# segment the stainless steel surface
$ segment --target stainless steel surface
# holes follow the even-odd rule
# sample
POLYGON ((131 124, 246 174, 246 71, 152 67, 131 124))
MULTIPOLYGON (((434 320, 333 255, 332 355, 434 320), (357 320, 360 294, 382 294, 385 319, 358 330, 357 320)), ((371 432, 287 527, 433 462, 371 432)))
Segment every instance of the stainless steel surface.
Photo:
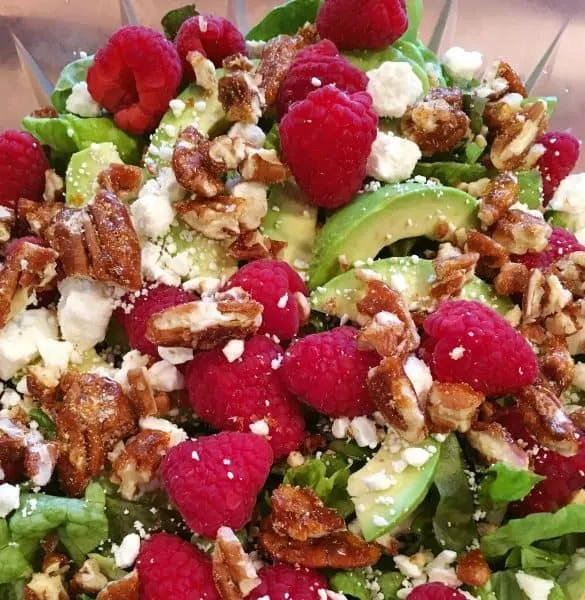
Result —
MULTIPOLYGON (((554 117, 553 127, 570 130, 585 138, 585 74, 581 65, 581 49, 585 33, 585 0, 426 0, 422 36, 428 42, 446 4, 451 5, 439 48, 444 50, 456 43, 468 49, 482 50, 487 60, 504 55, 525 77, 529 76, 558 35, 558 43, 534 89, 534 93, 559 95, 560 104, 554 117)), ((50 80, 54 81, 61 68, 80 51, 94 52, 114 29, 122 24, 130 12, 143 24, 156 27, 163 13, 172 7, 187 3, 187 0, 43 0, 0 0, 0 93, 2 100, 0 115, 0 128, 16 127, 22 115, 37 107, 38 87, 36 93, 26 69, 20 64, 26 59, 24 49, 29 52, 50 80), (23 46, 18 52, 18 39, 23 46)), ((242 28, 259 20, 269 7, 279 3, 274 0, 198 0, 197 5, 200 10, 226 15, 237 19, 242 28)), ((585 168, 585 156, 581 164, 585 168)))

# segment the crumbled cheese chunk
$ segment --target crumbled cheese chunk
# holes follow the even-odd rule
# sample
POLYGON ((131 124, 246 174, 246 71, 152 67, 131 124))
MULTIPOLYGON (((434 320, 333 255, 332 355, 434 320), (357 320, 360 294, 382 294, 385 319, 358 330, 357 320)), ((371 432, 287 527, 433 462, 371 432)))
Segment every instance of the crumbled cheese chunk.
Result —
POLYGON ((165 419, 153 417, 145 417, 140 419, 139 424, 141 430, 148 430, 146 429, 161 431, 169 434, 171 446, 174 446, 188 439, 187 433, 181 428, 177 426, 173 423, 165 419))
POLYGON ((347 437, 350 425, 350 420, 346 417, 340 417, 333 420, 332 425, 332 435, 337 439, 343 439, 347 437))
POLYGON ((389 183, 398 183, 411 177, 417 163, 422 157, 421 150, 415 142, 392 134, 379 131, 373 144, 367 164, 367 174, 378 180, 389 183))
POLYGON ((365 416, 360 416, 352 419, 350 423, 350 428, 351 434, 359 447, 365 447, 376 448, 379 444, 375 422, 365 416))
POLYGON ((403 460, 409 465, 418 468, 422 467, 431 457, 433 455, 424 448, 414 447, 410 447, 403 450, 401 455, 403 460))
POLYGON ((39 353, 45 365, 56 370, 61 374, 67 370, 74 349, 72 344, 67 341, 60 341, 45 339, 38 342, 39 353))
POLYGON ((445 68, 450 76, 457 79, 470 80, 476 75, 482 66, 483 62, 483 56, 480 52, 474 51, 469 52, 458 46, 456 46, 447 50, 443 57, 443 64, 445 68))
POLYGON ((449 354, 449 355, 451 359, 456 361, 461 359, 465 353, 466 349, 462 346, 458 346, 453 348, 449 354))
POLYGON ((387 476, 384 471, 379 471, 379 472, 369 475, 362 477, 362 481, 366 487, 370 491, 383 491, 388 489, 396 484, 396 479, 387 476))
POLYGON ((87 83, 85 80, 74 84, 71 90, 71 93, 66 101, 66 110, 69 112, 82 117, 97 117, 101 111, 101 107, 92 97, 89 92, 87 83))
POLYGON ((3 518, 7 516, 11 511, 18 509, 20 502, 20 487, 17 485, 13 485, 6 483, 0 484, 0 517, 3 518))
POLYGON ((152 365, 148 370, 148 380, 151 386, 156 390, 168 392, 184 389, 184 378, 180 371, 172 364, 165 360, 161 360, 152 365))
POLYGON ((424 400, 430 391, 433 383, 432 375, 430 369, 426 363, 414 355, 409 355, 404 364, 404 370, 411 382, 419 399, 424 400))
POLYGON ((227 360, 231 363, 234 362, 240 358, 244 352, 245 346, 244 340, 230 340, 224 347, 222 351, 227 360))
POLYGON ((561 182, 548 206, 549 209, 567 213, 571 216, 574 221, 574 228, 576 231, 576 236, 582 244, 585 242, 585 172, 568 176, 561 182))
POLYGON ((544 579, 518 571, 515 576, 519 586, 530 600, 547 600, 551 591, 554 586, 554 581, 544 579))
POLYGON ((185 102, 180 99, 174 99, 169 102, 169 106, 175 117, 179 118, 185 110, 186 106, 185 102))
POLYGON ((257 435, 264 436, 269 435, 269 426, 266 421, 262 419, 250 424, 249 428, 251 432, 257 435))
POLYGON ((140 536, 136 533, 130 533, 122 539, 120 546, 114 544, 113 548, 113 552, 116 566, 121 569, 130 568, 135 562, 138 556, 141 542, 140 536))
POLYGON ((228 133, 228 136, 232 138, 240 137, 253 146, 257 148, 262 148, 266 140, 266 135, 262 129, 254 124, 250 123, 236 122, 231 128, 228 133))
POLYGON ((367 73, 369 80, 367 91, 372 96, 374 109, 379 116, 386 117, 400 118, 404 115, 409 105, 413 104, 423 93, 423 85, 408 62, 396 62, 386 61, 379 67, 367 73))
POLYGON ((165 347, 159 346, 157 349, 160 357, 173 365, 183 364, 193 359, 194 355, 193 349, 180 347, 165 347))

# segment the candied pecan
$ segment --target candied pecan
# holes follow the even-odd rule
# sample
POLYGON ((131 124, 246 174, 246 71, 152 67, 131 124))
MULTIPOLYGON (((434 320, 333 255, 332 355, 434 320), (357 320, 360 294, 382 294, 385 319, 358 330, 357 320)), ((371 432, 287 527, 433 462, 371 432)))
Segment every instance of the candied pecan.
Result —
POLYGON ((437 87, 429 90, 424 99, 429 101, 434 100, 443 100, 453 108, 462 109, 463 105, 463 92, 458 88, 453 87, 451 88, 437 87))
POLYGON ((401 357, 389 357, 383 359, 379 365, 370 371, 367 384, 370 395, 376 406, 393 427, 394 426, 407 441, 414 443, 422 441, 427 435, 424 413, 411 380, 407 377, 401 357))
POLYGON ((432 285, 430 291, 430 296, 438 300, 442 300, 459 295, 466 284, 473 277, 476 265, 480 257, 478 253, 468 253, 457 256, 442 258, 439 257, 433 261, 433 266, 436 276, 436 280, 432 285))
POLYGON ((468 432, 477 417, 478 410, 485 400, 485 396, 481 393, 474 390, 467 384, 433 382, 427 407, 427 415, 430 422, 430 427, 434 432, 443 433, 448 433, 452 431, 468 432))
POLYGON ((51 203, 58 201, 60 202, 64 200, 64 180, 56 173, 54 169, 49 169, 45 171, 45 188, 43 194, 43 201, 51 203))
POLYGON ((520 77, 512 67, 506 62, 502 60, 499 60, 495 71, 496 77, 504 79, 508 85, 507 93, 516 93, 526 97, 527 95, 526 89, 520 77))
POLYGON ((281 161, 276 151, 265 149, 256 149, 248 151, 246 158, 240 166, 240 173, 244 180, 261 182, 269 185, 273 185, 285 182, 290 176, 290 170, 281 161))
POLYGON ((465 250, 469 253, 479 253, 481 266, 487 269, 500 269, 508 260, 508 255, 504 248, 490 237, 476 230, 471 230, 466 234, 465 245, 465 250))
POLYGON ((296 487, 282 484, 272 494, 272 526, 277 533, 288 536, 294 540, 301 541, 323 537, 333 532, 345 529, 345 520, 334 510, 327 508, 312 489, 304 487, 296 487))
POLYGON ((255 66, 254 64, 248 57, 238 53, 229 56, 223 59, 222 64, 223 68, 228 71, 237 71, 241 70, 250 72, 254 70, 255 66))
POLYGON ((80 595, 84 593, 94 595, 100 592, 108 583, 108 579, 105 575, 101 573, 99 565, 95 559, 87 559, 80 568, 74 575, 70 583, 70 589, 75 594, 80 595))
POLYGON ((221 526, 218 530, 212 559, 213 579, 220 598, 224 600, 241 600, 247 596, 260 585, 261 581, 250 558, 245 552, 241 544, 231 528, 221 526))
POLYGON ((61 485, 68 494, 75 496, 81 495, 87 486, 91 478, 98 475, 104 466, 106 456, 116 443, 132 434, 136 428, 136 420, 129 401, 118 384, 111 379, 92 374, 81 374, 71 371, 64 376, 60 386, 64 395, 56 420, 57 436, 60 448, 60 453, 57 468, 61 485))
POLYGON ((577 298, 583 298, 585 295, 585 251, 578 251, 562 257, 552 265, 551 269, 552 273, 556 275, 561 283, 577 298))
POLYGON ((143 178, 142 171, 139 167, 116 163, 112 163, 98 174, 97 183, 100 188, 112 193, 120 200, 128 200, 136 197, 142 184, 143 178))
POLYGON ((367 350, 375 349, 382 356, 391 356, 408 354, 408 342, 407 331, 405 323, 400 320, 396 314, 385 311, 381 311, 374 316, 372 320, 363 327, 358 334, 357 339, 360 349, 367 350))
POLYGON ((262 115, 265 102, 264 92, 259 87, 262 80, 260 74, 253 74, 245 70, 227 72, 219 81, 218 86, 218 93, 219 99, 224 109, 228 121, 234 122, 257 123, 262 115))
POLYGON ((582 431, 585 431, 585 407, 581 407, 576 410, 570 413, 569 417, 576 427, 582 431))
POLYGON ((263 50, 260 64, 257 72, 261 79, 261 84, 264 90, 266 104, 268 108, 275 104, 281 85, 298 51, 305 45, 300 38, 294 37, 287 35, 280 35, 268 42, 263 50))
POLYGON ((571 292, 565 289, 555 275, 544 276, 538 269, 534 269, 528 282, 528 286, 523 301, 523 311, 524 321, 528 323, 562 312, 572 301, 572 296, 571 292))
POLYGON ((34 573, 31 580, 27 584, 24 589, 23 600, 69 600, 69 595, 65 589, 62 575, 58 572, 54 573, 34 573))
POLYGON ((44 233, 47 227, 52 223, 54 219, 64 208, 63 204, 59 202, 45 202, 41 203, 22 198, 18 200, 16 213, 19 220, 27 223, 32 233, 44 237, 44 233))
POLYGON ((546 104, 540 100, 526 106, 502 125, 493 142, 490 154, 491 163, 500 171, 508 171, 516 169, 522 166, 533 145, 546 129, 548 120, 546 110, 546 104))
POLYGON ((479 219, 485 227, 490 227, 503 217, 510 207, 518 201, 520 189, 518 179, 515 173, 511 172, 505 172, 500 174, 488 184, 487 188, 480 198, 480 206, 478 214, 479 219))
POLYGON ((574 425, 563 409, 563 405, 547 382, 541 378, 532 385, 524 387, 515 395, 520 413, 525 424, 540 444, 564 456, 574 456, 578 451, 578 434, 574 425))
POLYGON ((111 582, 97 595, 96 600, 139 600, 138 572, 135 570, 119 580, 111 582))
POLYGON ((260 546, 272 559, 294 565, 298 565, 309 568, 322 568, 349 569, 365 567, 376 563, 382 554, 375 544, 369 544, 348 531, 338 531, 321 538, 304 541, 294 540, 285 535, 281 535, 273 529, 271 517, 263 519, 259 540, 260 546))
POLYGON ((234 288, 226 292, 217 294, 214 299, 208 298, 174 307, 162 311, 152 316, 147 324, 146 338, 158 345, 176 347, 192 347, 201 350, 208 350, 219 346, 233 339, 244 339, 257 331, 261 324, 262 306, 256 302, 241 288, 234 288))
POLYGON ((208 60, 206 56, 202 53, 197 51, 191 51, 186 55, 187 60, 192 66, 197 84, 204 89, 207 94, 211 94, 216 86, 216 70, 212 61, 208 60))
POLYGON ((158 392, 155 394, 147 378, 147 372, 145 367, 142 367, 129 370, 127 374, 128 384, 128 395, 136 415, 140 417, 156 416, 168 412, 171 403, 169 395, 165 392, 158 392))
POLYGON ((575 363, 569 351, 566 338, 557 336, 548 336, 542 345, 539 360, 542 373, 554 387, 555 392, 559 395, 565 391, 571 386, 575 373, 575 363))
POLYGON ((461 557, 457 563, 456 574, 459 580, 463 583, 470 586, 482 587, 487 584, 491 575, 491 570, 484 556, 480 550, 471 550, 461 557))
POLYGON ((27 390, 34 401, 40 404, 41 408, 53 418, 55 417, 58 407, 57 403, 58 391, 60 380, 60 373, 56 373, 54 369, 48 368, 38 364, 29 366, 26 378, 27 390))
POLYGON ((528 454, 517 445, 509 432, 500 424, 496 422, 486 423, 479 422, 474 424, 470 430, 466 433, 466 438, 469 443, 481 456, 487 462, 491 464, 496 463, 501 461, 510 466, 528 471, 530 462, 528 454))
POLYGON ((15 223, 16 217, 14 210, 8 208, 0 205, 0 244, 6 243, 10 240, 13 228, 15 223))
POLYGON ((230 196, 217 196, 213 199, 195 198, 175 203, 175 208, 183 221, 192 229, 211 239, 218 240, 224 240, 232 238, 240 234, 240 221, 244 208, 244 203, 242 199, 230 196))
POLYGON ((520 263, 508 262, 501 267, 500 271, 494 280, 494 285, 495 289, 498 294, 508 296, 518 294, 524 294, 528 288, 530 277, 530 272, 526 266, 520 263))
POLYGON ((505 126, 514 116, 518 111, 504 101, 499 101, 495 102, 488 102, 484 110, 483 117, 485 125, 487 126, 490 132, 496 133, 505 126))
MULTIPOLYGON (((553 335, 568 337, 578 333, 583 329, 585 314, 585 301, 581 300, 577 300, 564 307, 561 311, 556 313, 545 319, 545 327, 547 331, 553 335)), ((571 347, 571 354, 576 354, 582 352, 577 352, 571 347)), ((568 341, 572 347, 572 341, 570 338, 568 341)))
POLYGON ((280 252, 287 246, 287 242, 272 239, 264 235, 257 231, 246 231, 240 234, 236 240, 230 245, 227 251, 230 256, 239 260, 249 261, 270 258, 277 258, 280 252))
POLYGON ((492 236, 494 240, 503 246, 506 251, 515 254, 524 254, 528 252, 541 252, 547 247, 549 238, 552 232, 552 227, 541 217, 519 210, 514 209, 507 212, 497 223, 492 236))
POLYGON ((36 118, 55 118, 59 117, 58 111, 52 106, 47 106, 37 109, 33 110, 30 114, 31 117, 36 118))

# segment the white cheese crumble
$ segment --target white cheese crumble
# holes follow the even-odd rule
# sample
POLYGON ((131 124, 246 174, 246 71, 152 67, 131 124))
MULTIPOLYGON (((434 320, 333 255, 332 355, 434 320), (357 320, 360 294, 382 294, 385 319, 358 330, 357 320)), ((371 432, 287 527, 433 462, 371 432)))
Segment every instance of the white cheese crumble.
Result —
POLYGON ((250 424, 249 428, 251 432, 257 435, 262 436, 267 436, 269 433, 269 427, 265 420, 262 419, 250 424))
POLYGON ((568 176, 561 182, 548 206, 549 209, 567 213, 574 219, 574 228, 576 232, 576 237, 581 243, 585 243, 585 172, 568 176))
POLYGON ((451 359, 456 361, 461 359, 465 353, 465 348, 461 346, 460 346, 453 348, 449 354, 449 355, 451 359))
POLYGON ((55 369, 60 374, 64 373, 67 369, 74 349, 72 344, 67 341, 59 341, 47 339, 38 341, 38 347, 39 353, 45 365, 50 368, 55 369))
POLYGON ((145 417, 140 419, 139 426, 141 430, 155 430, 164 432, 169 434, 171 446, 174 446, 188 439, 187 433, 181 428, 180 428, 173 423, 165 419, 154 417, 145 417))
POLYGON ((262 129, 256 125, 251 123, 237 122, 231 128, 228 133, 229 137, 233 138, 237 137, 241 138, 256 148, 263 148, 266 139, 266 135, 262 129))
POLYGON ((286 306, 288 302, 288 297, 289 299, 288 293, 286 293, 281 297, 280 297, 277 303, 277 307, 280 309, 284 309, 286 306))
POLYGON ((386 61, 379 67, 368 72, 369 82, 367 88, 368 93, 372 96, 374 110, 381 117, 388 117, 399 118, 404 115, 409 105, 413 104, 423 93, 423 85, 408 62, 396 62, 386 61))
POLYGON ((151 386, 156 390, 168 392, 184 389, 184 378, 181 372, 176 368, 177 367, 164 359, 153 364, 148 370, 148 380, 151 386))
POLYGON ((93 98, 89 93, 88 86, 86 81, 82 81, 74 84, 70 94, 66 101, 66 110, 69 112, 82 117, 97 117, 101 111, 101 107, 93 98))
POLYGON ((370 491, 383 491, 388 489, 396 484, 396 480, 392 477, 388 477, 385 472, 379 470, 379 472, 369 475, 362 477, 362 481, 366 487, 370 491))
POLYGON ((222 351, 225 357, 228 361, 230 363, 234 362, 240 358, 244 352, 245 346, 244 340, 231 340, 223 347, 222 351))
POLYGON ((161 358, 174 365, 183 364, 193 359, 194 355, 194 352, 192 348, 175 347, 167 347, 157 346, 158 353, 161 358))
POLYGON ((178 99, 173 99, 169 102, 169 106, 175 117, 179 118, 185 110, 186 106, 185 102, 177 98, 178 99))
POLYGON ((443 57, 443 64, 449 75, 454 78, 466 80, 472 80, 483 65, 483 56, 480 52, 474 51, 467 51, 457 45, 447 50, 443 57))
POLYGON ((402 458, 407 464, 416 468, 420 468, 431 458, 432 454, 423 448, 415 447, 410 447, 403 450, 401 454, 402 458))
POLYGON ((16 485, 12 485, 7 483, 0 484, 0 517, 5 518, 11 511, 18 509, 20 502, 20 487, 16 485))
POLYGON ((424 400, 428 395, 431 389, 433 382, 432 375, 430 369, 426 363, 414 355, 409 355, 404 364, 404 370, 411 382, 419 399, 424 400))
POLYGON ((371 152, 367 162, 367 174, 378 180, 389 183, 398 183, 411 177, 417 163, 422 157, 421 150, 415 142, 392 134, 378 131, 377 137, 372 146, 371 152))
POLYGON ((332 425, 332 435, 337 439, 343 439, 347 437, 350 425, 350 419, 346 417, 340 417, 333 420, 332 425))
POLYGON ((530 600, 547 600, 551 591, 554 586, 554 581, 544 579, 527 574, 523 572, 519 572, 515 574, 518 585, 530 600))
POLYGON ((350 431, 352 436, 360 448, 361 447, 368 447, 374 449, 379 445, 379 441, 377 435, 376 425, 374 421, 365 416, 360 416, 352 419, 350 423, 350 431))
POLYGON ((116 567, 123 569, 130 568, 135 562, 138 556, 141 542, 141 539, 139 535, 135 533, 130 533, 123 538, 119 546, 115 544, 113 546, 113 551, 116 567))

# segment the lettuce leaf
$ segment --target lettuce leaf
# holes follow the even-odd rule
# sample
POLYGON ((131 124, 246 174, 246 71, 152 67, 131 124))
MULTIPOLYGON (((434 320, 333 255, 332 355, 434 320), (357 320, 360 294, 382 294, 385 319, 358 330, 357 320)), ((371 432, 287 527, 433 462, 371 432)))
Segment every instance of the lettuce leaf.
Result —
POLYGON ((339 571, 329 578, 329 583, 330 589, 336 592, 362 600, 371 600, 371 595, 367 588, 367 580, 362 570, 355 570, 351 571, 339 571))
POLYGON ((279 154, 281 151, 280 137, 279 130, 279 123, 274 123, 267 135, 264 145, 264 148, 277 151, 279 154))
POLYGON ((3 600, 23 600, 24 594, 25 580, 20 580, 13 583, 0 584, 0 597, 3 600))
POLYGON ((380 590, 383 594, 385 600, 393 600, 398 599, 397 593, 402 587, 402 582, 404 581, 404 577, 401 573, 393 571, 395 572, 386 572, 376 579, 380 587, 380 590))
POLYGON ((462 182, 473 182, 486 176, 488 172, 487 168, 480 164, 472 164, 452 162, 443 162, 425 163, 419 162, 415 168, 414 174, 423 176, 427 178, 435 178, 441 181, 444 185, 451 186, 455 186, 462 182))
POLYGON ((301 27, 308 22, 312 23, 316 21, 316 17, 323 0, 289 0, 289 1, 272 9, 259 23, 250 30, 246 36, 246 40, 257 41, 267 41, 281 34, 294 34, 301 27))
MULTIPOLYGON (((29 578, 32 574, 33 570, 23 554, 18 544, 14 543, 11 537, 8 525, 5 519, 0 519, 0 591, 2 591, 2 584, 12 584, 20 580, 29 578)), ((5 596, 0 593, 0 598, 11 598, 8 594, 5 596)))
POLYGON ((481 539, 481 549, 487 558, 496 558, 504 556, 515 547, 529 546, 538 541, 562 536, 572 533, 585 533, 585 505, 572 504, 565 507, 554 513, 542 513, 532 514, 520 519, 511 520, 506 524, 481 539))
POLYGON ((29 417, 37 423, 40 431, 45 439, 50 440, 54 440, 56 436, 56 426, 51 417, 39 408, 34 408, 29 411, 29 417))
MULTIPOLYGON (((508 570, 498 572, 493 574, 490 581, 490 588, 498 600, 530 600, 520 587, 516 578, 515 572, 508 570)), ((546 600, 567 600, 566 596, 559 585, 555 583, 546 600)))
POLYGON ((495 503, 500 503, 518 501, 526 497, 534 487, 536 485, 545 478, 527 470, 516 469, 502 462, 498 462, 490 467, 486 472, 486 477, 482 483, 480 493, 488 498, 495 503))
POLYGON ((407 41, 416 42, 419 36, 419 31, 423 13, 423 0, 406 0, 406 5, 408 16, 408 21, 409 25, 407 30, 401 39, 407 41))
POLYGON ((54 107, 59 113, 66 113, 66 102, 72 91, 73 86, 77 83, 85 81, 89 67, 93 64, 93 55, 87 57, 78 59, 66 65, 60 74, 51 96, 51 100, 54 107))
POLYGON ((199 14, 194 3, 185 6, 171 10, 165 14, 161 21, 162 28, 168 40, 173 41, 175 38, 183 22, 190 18, 199 14))
POLYGON ((539 208, 542 204, 541 200, 543 188, 542 177, 538 169, 518 171, 516 173, 519 184, 520 192, 518 200, 521 204, 524 204, 533 209, 539 208))
POLYGON ((38 118, 27 116, 22 120, 22 127, 38 139, 42 144, 50 147, 54 153, 60 156, 69 155, 89 147, 92 143, 112 142, 117 148, 121 158, 126 164, 140 164, 144 142, 139 138, 129 135, 117 127, 109 117, 83 118, 74 115, 66 114, 56 118, 38 118))
POLYGON ((561 554, 540 549, 529 545, 528 547, 516 548, 510 553, 506 561, 506 567, 509 569, 520 569, 532 575, 547 578, 557 578, 570 561, 570 556, 566 554, 561 554))

